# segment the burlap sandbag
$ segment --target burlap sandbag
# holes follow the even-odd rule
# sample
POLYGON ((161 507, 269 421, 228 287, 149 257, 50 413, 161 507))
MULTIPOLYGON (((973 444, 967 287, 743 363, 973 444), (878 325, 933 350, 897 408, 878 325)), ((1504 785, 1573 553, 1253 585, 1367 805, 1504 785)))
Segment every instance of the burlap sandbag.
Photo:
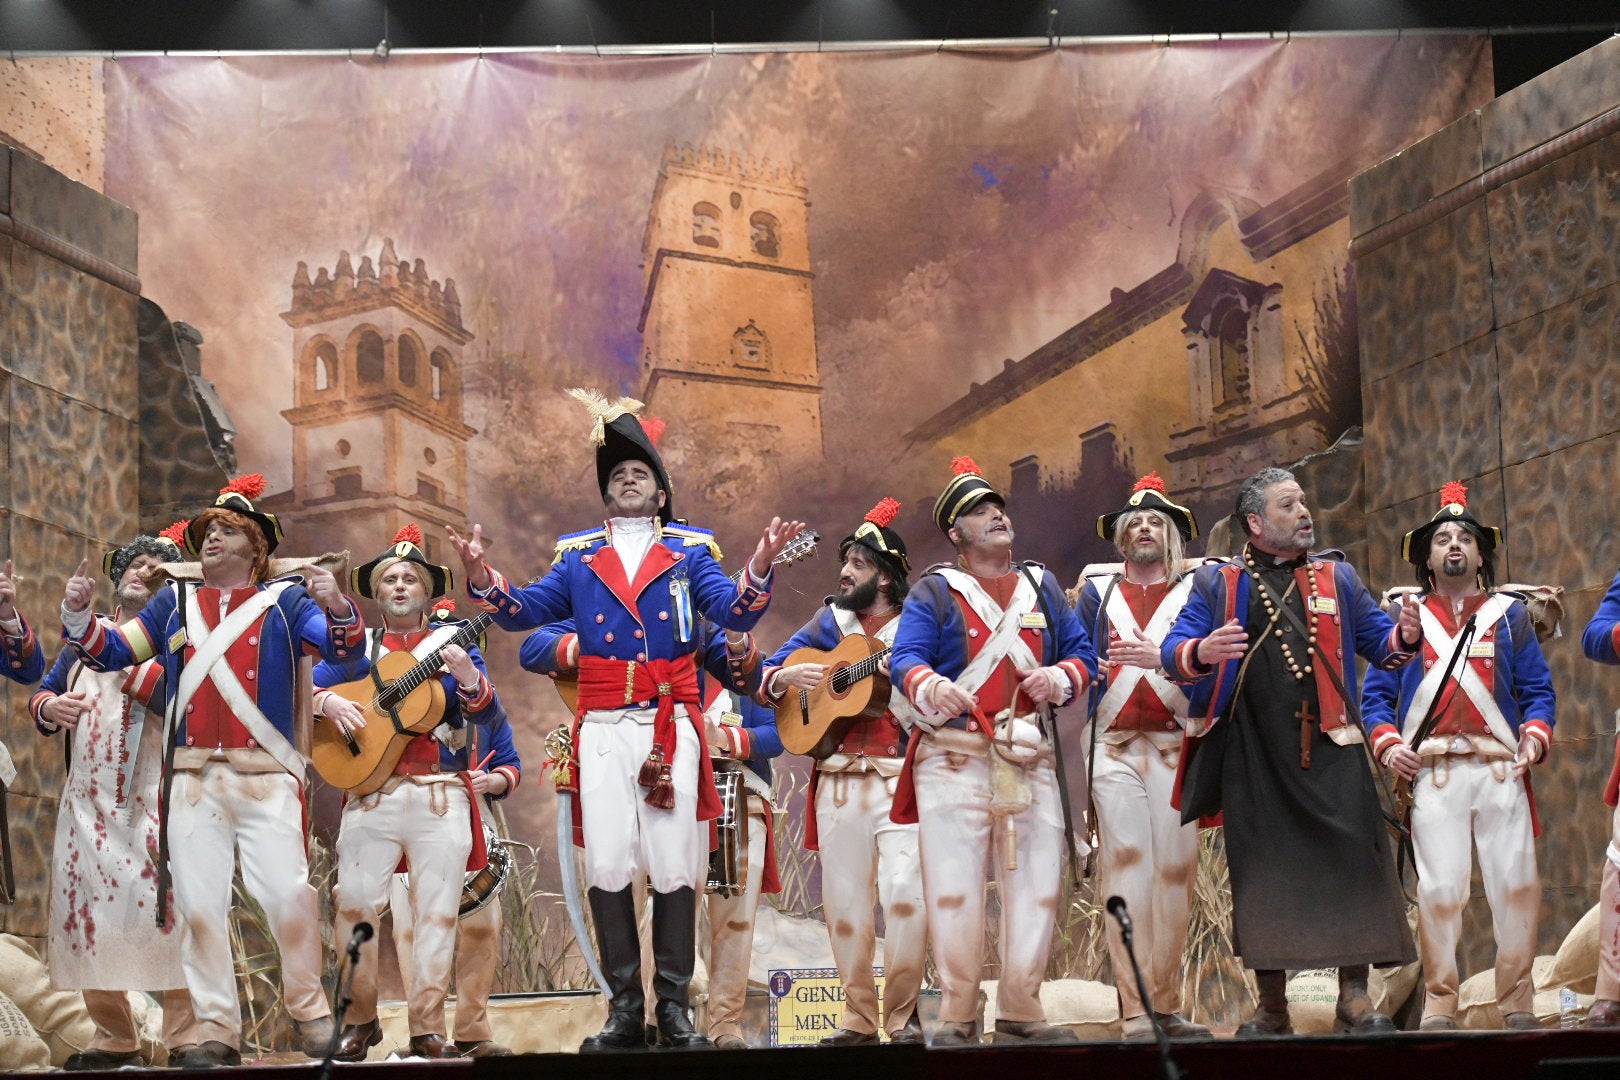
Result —
MULTIPOLYGON (((1495 969, 1486 969, 1464 981, 1459 989, 1456 1021, 1459 1027, 1468 1030, 1496 1030, 1502 1027, 1501 1015, 1496 999, 1495 969)), ((1534 995, 1532 1010, 1544 1027, 1555 1027, 1559 1025, 1560 990, 1564 984, 1551 984, 1548 980, 1555 960, 1554 956, 1542 955, 1533 960, 1531 977, 1533 986, 1540 988, 1534 995)), ((1584 1018, 1594 998, 1590 993, 1577 993, 1577 1018, 1584 1018)))
MULTIPOLYGON (((493 1040, 507 1046, 517 1053, 575 1053, 585 1037, 599 1033, 607 1014, 606 1002, 599 994, 553 997, 541 996, 497 999, 489 1003, 488 1013, 493 1040)), ((383 1028, 383 1041, 368 1054, 371 1061, 405 1053, 410 1037, 405 1003, 401 1002, 379 1003, 378 1016, 383 1028)), ((454 1031, 455 1004, 453 998, 447 1003, 446 1024, 454 1031)))
POLYGON ((49 1048, 37 1033, 20 1007, 7 997, 0 993, 0 1071, 35 1069, 43 1070, 51 1067, 49 1048))
POLYGON ((1291 1024, 1297 1034, 1329 1034, 1333 1032, 1335 1008, 1339 990, 1337 969, 1313 969, 1297 972, 1288 982, 1286 991, 1291 1024))
POLYGON ((1599 923, 1599 907, 1594 905, 1572 928, 1561 943, 1545 973, 1545 979, 1535 979, 1536 990, 1556 990, 1566 986, 1580 994, 1591 994, 1595 992, 1598 963, 1599 923))
MULTIPOLYGON (((1118 992, 1114 986, 1088 980, 1064 979, 1044 981, 1040 989, 1040 1002, 1048 1022, 1071 1029, 1083 1040, 1118 1040, 1122 1035, 1118 992)), ((998 982, 986 981, 981 986, 986 999, 983 1015, 985 1033, 993 1032, 997 1009, 998 982)))
POLYGON ((49 1048, 51 1065, 60 1067, 72 1053, 88 1048, 94 1037, 95 1029, 79 992, 57 989, 51 983, 48 967, 25 941, 12 935, 0 934, 0 992, 8 996, 23 1012, 49 1048))

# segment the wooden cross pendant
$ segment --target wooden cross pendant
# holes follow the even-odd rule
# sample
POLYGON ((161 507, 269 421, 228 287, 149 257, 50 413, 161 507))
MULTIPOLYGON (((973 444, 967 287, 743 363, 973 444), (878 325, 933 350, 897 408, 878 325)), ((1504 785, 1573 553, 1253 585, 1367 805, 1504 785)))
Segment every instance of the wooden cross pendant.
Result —
POLYGON ((1300 720, 1301 754, 1301 768, 1309 770, 1311 764, 1311 751, 1313 722, 1317 719, 1313 714, 1309 700, 1302 701, 1296 713, 1296 717, 1300 720))

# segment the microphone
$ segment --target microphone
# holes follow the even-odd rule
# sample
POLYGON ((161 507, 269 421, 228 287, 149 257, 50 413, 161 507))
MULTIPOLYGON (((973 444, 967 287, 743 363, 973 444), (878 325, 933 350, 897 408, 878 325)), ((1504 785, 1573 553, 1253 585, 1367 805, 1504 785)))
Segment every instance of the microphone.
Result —
POLYGON ((1105 906, 1108 913, 1115 918, 1119 924, 1122 934, 1130 936, 1133 930, 1132 922, 1127 909, 1126 901, 1120 896, 1115 895, 1108 898, 1105 906))
POLYGON ((362 921, 355 924, 347 948, 348 953, 352 956, 357 955, 361 945, 370 940, 374 937, 374 927, 368 922, 362 921))

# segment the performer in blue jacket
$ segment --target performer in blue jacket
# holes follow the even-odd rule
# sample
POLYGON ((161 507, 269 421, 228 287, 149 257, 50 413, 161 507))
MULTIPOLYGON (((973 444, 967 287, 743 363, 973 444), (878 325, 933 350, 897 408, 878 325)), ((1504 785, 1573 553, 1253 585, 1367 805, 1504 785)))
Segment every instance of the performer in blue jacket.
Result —
MULTIPOLYGON (((452 572, 426 558, 418 525, 405 525, 381 554, 351 572, 353 591, 377 603, 382 625, 369 631, 364 651, 342 664, 323 663, 315 669, 316 710, 329 723, 365 724, 357 702, 327 688, 363 680, 366 695, 374 694, 374 671, 389 654, 404 653, 417 662, 432 657, 443 704, 432 728, 406 739, 391 775, 375 790, 346 798, 336 845, 335 941, 348 941, 358 923, 376 926, 390 899, 390 886, 401 860, 410 866, 409 906, 416 920, 412 970, 407 971, 409 1056, 450 1058, 462 1056, 447 1037, 445 1007, 456 941, 456 919, 466 872, 484 868, 487 856, 477 794, 464 758, 473 725, 484 724, 499 711, 498 698, 466 622, 427 618, 435 603, 453 584, 452 572), (446 769, 444 751, 451 751, 453 768, 446 769)), ((377 1014, 377 942, 373 939, 361 945, 362 957, 352 981, 352 1003, 335 1057, 345 1061, 362 1061, 383 1036, 377 1014)))
POLYGON ((929 934, 943 994, 934 1046, 978 1043, 975 1027, 983 952, 987 860, 993 857, 1001 909, 997 1042, 1075 1042, 1073 1031, 1047 1023, 1039 994, 1049 958, 1064 863, 1063 793, 1057 783, 1052 740, 1038 707, 1065 703, 1085 691, 1096 670, 1092 645, 1054 576, 1037 564, 1020 563, 1012 558, 1013 529, 1002 498, 967 457, 953 461, 954 476, 934 504, 934 522, 956 547, 958 564, 931 567, 907 595, 891 656, 891 679, 915 707, 917 727, 890 815, 897 822, 918 821, 929 934))
POLYGON ((772 560, 803 526, 772 519, 739 584, 721 568, 718 548, 708 531, 671 524, 670 483, 661 460, 634 411, 641 403, 578 391, 594 418, 598 484, 609 517, 602 527, 560 538, 552 570, 537 584, 515 588, 484 563, 481 526, 468 539, 450 533, 465 566, 471 596, 506 630, 525 630, 573 618, 580 676, 575 740, 584 833, 586 873, 604 964, 612 990, 609 1019, 601 1033, 584 1041, 582 1051, 644 1047, 640 952, 630 883, 640 875, 650 876, 654 898, 655 1012, 663 1044, 681 1048, 711 1045, 691 1025, 686 1003, 695 954, 695 888, 706 873, 705 823, 720 811, 704 739, 696 666, 699 613, 728 630, 750 631, 768 605, 772 560))
MULTIPOLYGON (((176 719, 171 786, 162 827, 171 849, 174 903, 181 931, 181 959, 202 1042, 180 1057, 187 1068, 240 1063, 241 1017, 228 926, 234 857, 239 852, 244 883, 263 911, 280 950, 284 1000, 306 1055, 320 1057, 331 1043, 330 1007, 322 985, 318 898, 308 880, 303 797, 306 761, 296 747, 296 728, 309 714, 312 696, 298 669, 306 655, 341 662, 356 653, 365 632, 358 611, 328 570, 302 563, 299 575, 270 579, 270 556, 283 537, 278 519, 252 505, 264 487, 257 474, 234 481, 184 529, 185 551, 200 560, 201 581, 175 581, 158 590, 140 614, 118 626, 94 618, 89 608, 95 585, 84 562, 68 582, 62 608, 63 636, 93 671, 119 670, 157 657, 163 666, 168 705, 176 719)), ((169 869, 159 857, 159 902, 169 869)))
POLYGON ((1464 909, 1471 889, 1471 848, 1477 848, 1497 946, 1495 973, 1498 1004, 1506 1029, 1535 1029, 1532 974, 1541 892, 1533 838, 1540 833, 1527 768, 1544 757, 1552 739, 1556 703, 1550 673, 1524 602, 1509 593, 1491 593, 1501 529, 1481 524, 1466 507, 1466 487, 1454 482, 1442 487, 1440 511, 1403 539, 1403 557, 1416 567, 1424 662, 1368 672, 1363 717, 1375 756, 1413 783, 1411 835, 1418 880, 1419 938, 1425 985, 1423 1030, 1455 1030, 1459 974, 1456 955, 1464 909), (1431 711, 1435 721, 1420 743, 1416 735, 1431 711))
POLYGON ((0 651, 4 656, 4 662, 0 669, 1 674, 24 687, 39 681, 45 671, 44 656, 33 630, 16 606, 16 590, 12 560, 7 559, 0 575, 0 651))
POLYGON ((1256 974, 1260 1008, 1236 1033, 1241 1037, 1292 1033, 1285 994, 1288 969, 1339 968, 1338 1031, 1393 1032, 1391 1019, 1374 1010, 1367 988, 1369 965, 1402 964, 1415 957, 1360 728, 1352 722, 1339 682, 1353 698, 1357 693, 1356 654, 1374 666, 1396 668, 1410 661, 1421 639, 1415 602, 1402 609, 1399 625, 1384 613, 1348 564, 1310 552, 1315 530, 1300 486, 1288 471, 1270 467, 1249 478, 1239 488, 1235 512, 1248 543, 1236 561, 1197 570, 1192 592, 1161 648, 1162 666, 1191 687, 1179 800, 1185 822, 1224 813, 1225 839, 1233 888, 1233 949, 1256 974))
MULTIPOLYGON (((890 688, 888 709, 873 717, 856 717, 840 723, 836 739, 827 736, 809 753, 815 760, 807 797, 805 847, 819 852, 824 916, 844 991, 844 1009, 837 1030, 819 1040, 823 1046, 876 1045, 886 1030, 892 1043, 921 1045, 925 1036, 915 1008, 926 970, 928 942, 918 824, 893 822, 890 815, 909 744, 912 710, 904 695, 890 688), (877 954, 877 905, 883 909, 883 1016, 872 968, 877 954)), ((892 526, 901 504, 884 497, 841 543, 838 590, 766 663, 762 699, 772 704, 820 685, 829 670, 824 663, 782 664, 801 647, 831 652, 849 635, 864 635, 892 648, 909 585, 910 563, 904 540, 892 526)), ((888 658, 878 670, 888 678, 888 658)))
MULTIPOLYGON (((1602 871, 1599 902, 1600 915, 1598 971, 1594 1003, 1588 1013, 1586 1026, 1601 1028, 1620 1027, 1620 740, 1616 741, 1614 764, 1603 795, 1606 805, 1616 808, 1611 823, 1611 839, 1605 853, 1602 871)), ((1583 634, 1582 649, 1588 659, 1608 665, 1620 665, 1620 575, 1617 575, 1583 634)))

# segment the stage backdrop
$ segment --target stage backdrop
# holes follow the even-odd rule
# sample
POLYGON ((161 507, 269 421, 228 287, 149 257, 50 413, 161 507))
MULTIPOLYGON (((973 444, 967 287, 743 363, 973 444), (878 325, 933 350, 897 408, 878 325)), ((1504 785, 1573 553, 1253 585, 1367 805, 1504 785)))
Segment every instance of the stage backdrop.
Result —
MULTIPOLYGON (((581 384, 639 398, 664 422, 676 513, 714 531, 736 566, 773 513, 806 519, 828 539, 819 559, 786 571, 760 636, 770 649, 810 615, 835 582, 835 545, 883 495, 905 504, 897 523, 921 568, 947 553, 928 516, 953 455, 970 454, 1010 497, 1019 556, 1046 561, 1067 581, 1110 550, 1094 538, 1095 515, 1120 504, 1136 474, 1156 469, 1207 524, 1229 509, 1235 482, 1258 466, 1321 451, 1361 418, 1354 290, 1347 264, 1346 178, 1486 101, 1492 87, 1488 43, 1467 36, 1085 46, 1039 51, 733 55, 607 59, 553 56, 123 58, 106 64, 106 193, 139 211, 142 292, 201 332, 203 368, 235 426, 240 469, 265 473, 295 553, 348 547, 369 558, 408 520, 422 523, 434 556, 452 558, 443 527, 483 523, 494 565, 520 580, 547 568, 555 536, 599 521, 588 417, 562 391, 581 384)), ((541 848, 539 889, 553 888, 553 798, 538 776, 543 735, 565 715, 545 682, 516 668, 517 638, 496 634, 490 664, 519 731, 527 779, 507 807, 513 833, 541 848)), ((814 863, 797 854, 803 763, 788 771, 789 910, 818 910, 814 863)), ((565 981, 559 946, 539 946, 507 983, 565 981)))

